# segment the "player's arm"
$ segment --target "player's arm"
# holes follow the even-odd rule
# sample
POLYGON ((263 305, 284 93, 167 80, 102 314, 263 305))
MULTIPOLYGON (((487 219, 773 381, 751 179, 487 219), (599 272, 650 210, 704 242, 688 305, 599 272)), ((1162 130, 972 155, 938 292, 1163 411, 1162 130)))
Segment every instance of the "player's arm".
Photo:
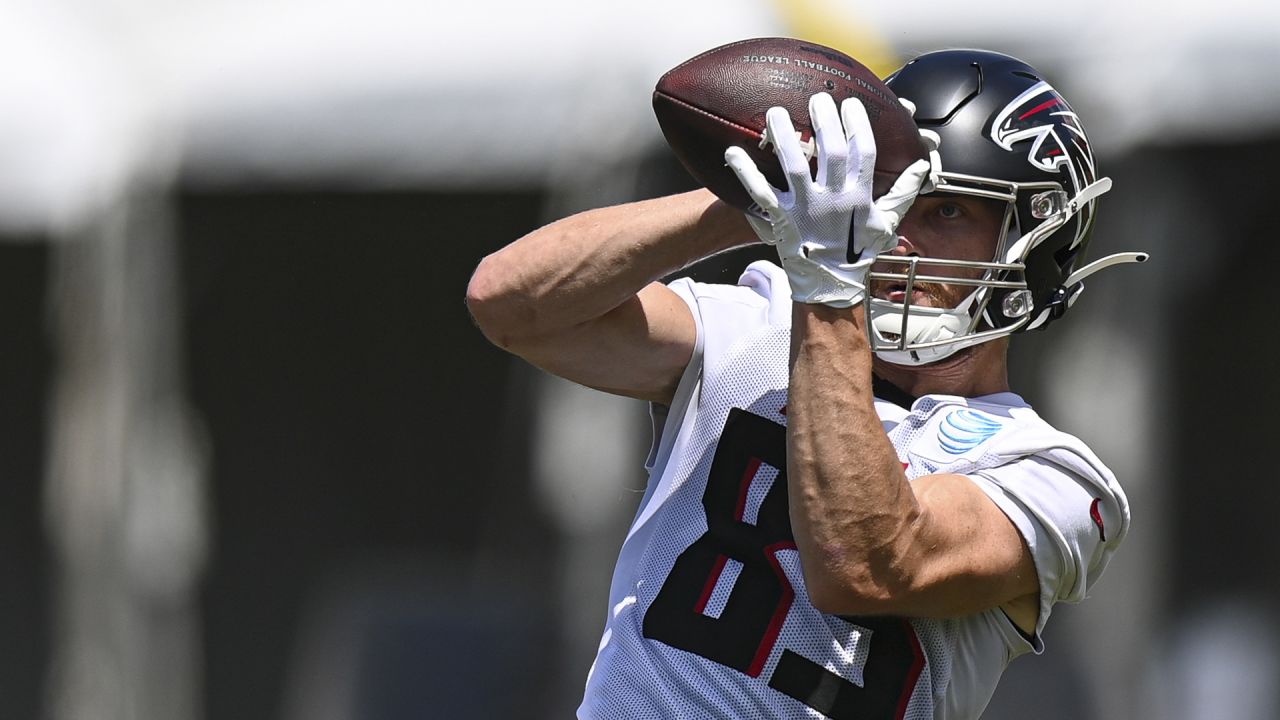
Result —
POLYGON ((976 485, 963 475, 932 475, 909 481, 875 411, 871 389, 871 358, 861 311, 797 304, 794 315, 791 381, 788 404, 788 472, 791 518, 808 590, 815 607, 835 614, 887 614, 934 617, 956 617, 1004 606, 1021 628, 1034 629, 1038 605, 1038 579, 1031 553, 1010 518, 976 485))
POLYGON ((741 213, 702 190, 667 197, 587 211, 544 226, 482 260, 468 285, 466 303, 480 329, 493 343, 552 373, 587 386, 623 395, 668 404, 696 343, 696 326, 687 304, 657 280, 706 256, 757 240, 741 213))
MULTIPOLYGON (((812 603, 830 613, 954 617, 997 607, 1023 608, 1036 599, 1038 580, 1032 559, 1015 526, 964 476, 936 476, 910 483, 875 410, 872 392, 872 358, 864 324, 867 272, 876 255, 897 244, 896 228, 933 166, 923 161, 909 167, 883 197, 871 198, 876 149, 867 112, 858 100, 848 99, 837 109, 829 95, 812 97, 809 107, 816 139, 818 174, 813 177, 785 109, 771 108, 765 119, 790 191, 776 192, 746 154, 730 148, 725 158, 753 199, 773 219, 772 236, 790 281, 794 303, 788 411, 788 490, 792 528, 812 603)), ((1017 618, 1021 627, 1034 627, 1035 616, 1017 618)))

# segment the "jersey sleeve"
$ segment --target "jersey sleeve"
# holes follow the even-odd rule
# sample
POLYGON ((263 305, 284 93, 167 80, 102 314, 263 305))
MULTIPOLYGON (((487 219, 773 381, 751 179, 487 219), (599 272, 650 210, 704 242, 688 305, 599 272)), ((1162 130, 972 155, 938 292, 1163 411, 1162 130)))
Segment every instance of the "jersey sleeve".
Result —
POLYGON ((714 365, 728 347, 737 339, 764 326, 790 324, 790 287, 783 269, 768 261, 756 261, 747 266, 736 285, 700 283, 686 277, 671 281, 667 286, 689 306, 695 323, 695 345, 689 362, 679 382, 670 407, 651 405, 650 411, 654 432, 654 441, 645 463, 645 468, 651 471, 662 462, 676 431, 686 418, 689 409, 696 405, 696 396, 702 380, 704 368, 709 364, 714 365))
MULTIPOLYGON (((766 325, 789 325, 791 308, 790 291, 785 272, 775 264, 765 261, 752 262, 745 270, 736 285, 698 283, 689 278, 681 278, 669 283, 669 287, 688 304, 694 317, 697 335, 694 355, 689 365, 713 361, 737 339, 766 325)), ((690 379, 687 372, 681 384, 690 379)))
POLYGON ((1128 530, 1129 512, 1126 498, 1109 471, 1094 459, 1065 448, 1051 448, 997 467, 982 470, 970 476, 1005 513, 1017 527, 1033 556, 1040 587, 1040 609, 1036 632, 1038 639, 1056 602, 1078 602, 1084 599, 1101 575, 1128 530))

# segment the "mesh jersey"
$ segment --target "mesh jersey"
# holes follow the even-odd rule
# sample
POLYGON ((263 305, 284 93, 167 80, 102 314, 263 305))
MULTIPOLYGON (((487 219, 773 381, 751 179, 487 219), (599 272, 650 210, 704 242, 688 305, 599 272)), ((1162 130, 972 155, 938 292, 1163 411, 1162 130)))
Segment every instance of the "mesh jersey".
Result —
POLYGON ((785 414, 791 300, 784 272, 768 262, 751 264, 736 286, 699 284, 683 278, 670 285, 690 306, 698 327, 696 350, 669 408, 654 407, 656 441, 648 462, 650 481, 615 568, 606 627, 578 715, 583 719, 820 718, 871 720, 979 717, 1008 661, 1028 651, 1041 652, 1040 633, 1056 601, 1081 601, 1128 530, 1127 501, 1110 473, 1078 439, 1051 429, 1019 396, 1008 393, 969 399, 935 395, 921 397, 909 411, 878 399, 875 406, 910 478, 933 473, 966 473, 1012 519, 1033 553, 1039 577, 1041 601, 1037 633, 1029 640, 997 609, 967 617, 946 620, 840 617, 821 613, 809 604, 787 515, 785 479, 785 414))

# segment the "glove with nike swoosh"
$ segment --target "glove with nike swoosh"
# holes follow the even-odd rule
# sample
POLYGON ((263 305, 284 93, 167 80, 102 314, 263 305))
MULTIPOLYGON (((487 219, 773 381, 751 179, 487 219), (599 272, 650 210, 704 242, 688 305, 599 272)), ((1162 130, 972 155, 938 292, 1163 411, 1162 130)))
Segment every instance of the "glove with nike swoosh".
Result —
POLYGON ((875 139, 864 107, 856 98, 845 99, 838 113, 831 95, 819 92, 809 100, 817 155, 817 178, 810 175, 809 165, 786 109, 774 106, 766 114, 767 131, 790 187, 785 191, 773 188, 742 148, 729 147, 724 158, 754 201, 761 207, 769 220, 753 219, 752 223, 762 240, 775 246, 790 281, 793 301, 849 308, 866 298, 866 274, 876 255, 897 245, 896 228, 932 170, 929 161, 917 160, 902 173, 889 191, 878 200, 873 200, 872 191, 876 153, 875 139))

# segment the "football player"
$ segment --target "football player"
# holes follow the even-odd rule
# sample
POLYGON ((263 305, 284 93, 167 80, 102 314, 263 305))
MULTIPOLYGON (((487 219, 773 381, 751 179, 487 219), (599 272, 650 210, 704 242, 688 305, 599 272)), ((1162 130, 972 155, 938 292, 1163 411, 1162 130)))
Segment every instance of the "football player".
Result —
POLYGON ((543 227, 481 261, 468 289, 468 305, 486 337, 535 365, 584 385, 650 402, 656 430, 648 485, 615 567, 604 634, 578 715, 583 718, 977 718, 1011 659, 1042 650, 1041 635, 1056 603, 1083 600, 1126 535, 1130 516, 1124 493, 1109 470, 1081 441, 1050 426, 1007 385, 1008 336, 1051 324, 1080 297, 1084 277, 1108 265, 1146 258, 1135 252, 1084 262, 1097 199, 1111 184, 1098 175, 1083 125, 1064 99, 1034 68, 1005 54, 956 49, 918 56, 887 82, 909 106, 934 151, 934 162, 917 162, 882 198, 871 197, 875 146, 865 111, 856 98, 837 104, 825 93, 811 99, 819 171, 814 178, 784 109, 770 110, 767 126, 789 186, 772 188, 741 149, 727 149, 725 158, 768 219, 750 219, 702 191, 584 212, 543 227), (658 281, 708 255, 758 240, 775 245, 782 264, 753 262, 735 285, 658 281))

